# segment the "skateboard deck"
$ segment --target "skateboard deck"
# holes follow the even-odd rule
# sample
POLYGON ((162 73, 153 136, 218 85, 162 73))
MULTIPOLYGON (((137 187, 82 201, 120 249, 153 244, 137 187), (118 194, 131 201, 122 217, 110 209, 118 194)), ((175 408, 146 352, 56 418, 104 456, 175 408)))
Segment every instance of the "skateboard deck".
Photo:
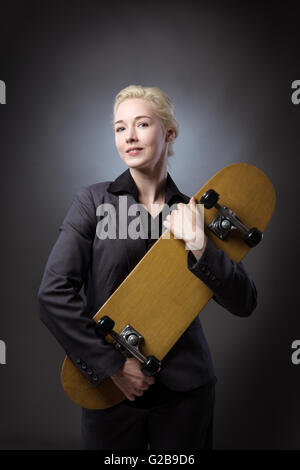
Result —
MULTIPOLYGON (((128 323, 143 336, 144 340, 140 347, 141 353, 146 356, 152 355, 161 361, 214 294, 202 281, 187 268, 187 252, 183 240, 177 239, 167 231, 170 237, 166 239, 161 236, 94 316, 96 323, 104 316, 109 316, 115 323, 114 330, 119 334, 128 323)), ((264 232, 271 218, 275 205, 275 192, 271 182, 264 172, 252 165, 245 163, 236 163, 225 167, 213 176, 194 196, 197 204, 208 190, 212 189, 219 194, 218 204, 223 207, 230 208, 237 217, 247 228, 256 227, 260 232, 264 232)), ((70 359, 65 357, 61 372, 61 379, 63 388, 68 397, 79 406, 91 409, 103 409, 113 406, 126 398, 110 378, 97 387, 90 383, 70 359)), ((219 213, 215 205, 211 209, 204 209, 204 225, 206 235, 234 261, 240 262, 252 248, 245 241, 239 230, 232 230, 223 241, 207 227, 219 213)), ((113 341, 108 335, 107 341, 113 341)))

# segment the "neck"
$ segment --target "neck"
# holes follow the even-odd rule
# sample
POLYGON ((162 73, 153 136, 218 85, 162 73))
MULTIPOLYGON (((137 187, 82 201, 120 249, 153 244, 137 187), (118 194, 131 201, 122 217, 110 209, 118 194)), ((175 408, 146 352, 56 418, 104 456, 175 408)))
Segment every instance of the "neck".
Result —
POLYGON ((165 194, 165 190, 167 178, 167 170, 166 165, 160 167, 158 166, 149 170, 149 169, 130 168, 130 172, 136 184, 138 190, 139 196, 139 201, 142 203, 152 204, 164 200, 165 194))

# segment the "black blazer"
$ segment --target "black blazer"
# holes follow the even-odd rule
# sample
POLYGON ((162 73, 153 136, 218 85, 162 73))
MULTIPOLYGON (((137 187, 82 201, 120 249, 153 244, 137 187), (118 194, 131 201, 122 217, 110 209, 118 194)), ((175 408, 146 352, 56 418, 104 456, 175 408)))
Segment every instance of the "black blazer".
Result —
MULTIPOLYGON (((96 233, 97 223, 104 218, 96 214, 97 207, 105 202, 111 204, 118 210, 121 195, 126 198, 127 206, 138 203, 138 190, 128 168, 113 182, 102 182, 81 188, 75 195, 72 203, 59 229, 59 236, 49 256, 38 293, 38 301, 40 318, 50 330, 73 362, 93 385, 97 386, 121 367, 126 359, 110 345, 98 338, 95 333, 95 323, 92 318, 110 296, 141 259, 156 240, 146 239, 110 239, 100 240, 96 233), (80 292, 83 286, 84 295, 80 292)), ((208 239, 207 248, 198 262, 191 251, 187 251, 187 268, 213 290, 215 300, 233 314, 240 316, 249 316, 256 306, 256 287, 244 269, 243 264, 234 262, 208 239)), ((210 353, 198 316, 162 361, 162 368, 158 375, 163 384, 173 390, 186 391, 216 381, 210 353)), ((165 203, 170 206, 179 202, 187 203, 191 198, 180 192, 168 172, 165 203)), ((161 215, 156 217, 155 223, 159 223, 159 236, 162 232, 161 215)), ((128 223, 136 216, 128 217, 128 223)))

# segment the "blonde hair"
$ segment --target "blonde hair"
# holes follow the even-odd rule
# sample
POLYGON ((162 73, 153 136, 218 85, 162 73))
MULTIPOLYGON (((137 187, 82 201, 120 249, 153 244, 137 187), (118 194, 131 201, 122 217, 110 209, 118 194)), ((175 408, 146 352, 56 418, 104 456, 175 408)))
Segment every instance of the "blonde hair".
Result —
MULTIPOLYGON (((117 95, 116 95, 113 108, 113 113, 115 114, 119 106, 124 100, 132 98, 139 98, 150 101, 154 106, 157 114, 166 130, 170 128, 174 130, 174 140, 178 135, 178 124, 175 117, 174 110, 174 106, 169 96, 157 87, 146 87, 139 85, 131 85, 121 90, 117 95)), ((169 141, 168 152, 168 157, 174 154, 173 147, 173 143, 169 141)))

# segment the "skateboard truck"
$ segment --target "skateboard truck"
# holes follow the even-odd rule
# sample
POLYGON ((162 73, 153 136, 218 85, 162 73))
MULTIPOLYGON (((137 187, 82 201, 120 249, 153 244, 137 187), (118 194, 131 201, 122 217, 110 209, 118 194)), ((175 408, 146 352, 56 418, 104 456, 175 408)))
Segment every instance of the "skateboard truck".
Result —
POLYGON ((96 324, 96 333, 98 337, 105 338, 109 334, 114 340, 113 344, 116 349, 128 357, 134 357, 139 360, 142 364, 141 368, 144 374, 148 376, 152 376, 161 369, 161 362, 153 356, 145 357, 139 350, 139 345, 144 339, 142 335, 132 327, 127 324, 120 334, 119 334, 113 330, 115 323, 110 317, 104 315, 96 324))
POLYGON ((245 242, 251 247, 255 247, 263 238, 263 234, 255 227, 249 229, 244 225, 233 211, 225 206, 218 205, 219 195, 214 189, 210 189, 204 193, 199 202, 204 205, 205 209, 210 209, 214 207, 218 209, 218 213, 214 219, 210 223, 208 227, 216 236, 222 240, 225 240, 229 232, 237 229, 243 233, 245 242))

